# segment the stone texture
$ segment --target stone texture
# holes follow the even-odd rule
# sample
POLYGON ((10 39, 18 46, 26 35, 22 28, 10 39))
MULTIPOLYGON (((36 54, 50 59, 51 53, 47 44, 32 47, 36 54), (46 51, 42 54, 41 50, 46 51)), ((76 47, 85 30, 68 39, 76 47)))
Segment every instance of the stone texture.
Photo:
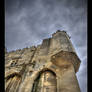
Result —
POLYGON ((80 90, 76 76, 76 74, 74 74, 78 71, 80 64, 80 60, 77 55, 68 35, 65 31, 59 31, 59 29, 56 33, 52 34, 52 37, 47 39, 44 39, 41 45, 36 46, 38 47, 33 46, 29 48, 26 48, 14 51, 9 52, 5 52, 5 91, 8 92, 80 92, 80 90))

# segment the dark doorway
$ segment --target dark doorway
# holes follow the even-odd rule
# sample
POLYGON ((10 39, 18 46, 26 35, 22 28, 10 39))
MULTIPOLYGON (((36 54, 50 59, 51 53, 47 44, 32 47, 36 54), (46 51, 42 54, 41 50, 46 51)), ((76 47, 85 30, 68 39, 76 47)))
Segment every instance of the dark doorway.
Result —
POLYGON ((40 74, 37 79, 36 79, 34 83, 32 92, 58 92, 56 91, 57 89, 57 83, 56 76, 52 71, 46 70, 41 73, 40 74))

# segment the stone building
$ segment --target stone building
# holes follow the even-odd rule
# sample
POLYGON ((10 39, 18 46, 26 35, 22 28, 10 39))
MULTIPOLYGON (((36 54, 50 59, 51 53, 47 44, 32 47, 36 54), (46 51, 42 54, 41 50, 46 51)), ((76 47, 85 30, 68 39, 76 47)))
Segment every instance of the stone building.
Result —
POLYGON ((38 47, 33 46, 29 48, 26 48, 14 51, 8 52, 5 53, 5 92, 80 92, 80 88, 76 77, 76 72, 78 71, 80 64, 80 60, 76 54, 76 53, 70 40, 70 38, 66 32, 64 31, 59 31, 59 29, 56 33, 52 34, 52 37, 47 39, 44 39, 41 45, 36 46, 38 47))

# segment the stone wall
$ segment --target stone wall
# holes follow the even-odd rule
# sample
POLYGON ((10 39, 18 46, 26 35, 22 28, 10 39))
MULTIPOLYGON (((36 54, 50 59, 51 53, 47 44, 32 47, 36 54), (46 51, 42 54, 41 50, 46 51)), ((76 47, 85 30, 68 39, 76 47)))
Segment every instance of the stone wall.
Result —
POLYGON ((70 38, 66 32, 64 31, 57 31, 56 33, 52 34, 52 37, 47 39, 44 39, 41 45, 36 46, 38 47, 33 46, 29 48, 26 48, 14 51, 8 52, 5 53, 5 91, 8 92, 48 92, 54 92, 53 89, 55 89, 55 92, 80 92, 80 90, 76 76, 76 74, 74 74, 78 71, 80 64, 80 60, 76 54, 76 53, 70 40, 70 38), (49 72, 53 72, 55 74, 56 82, 56 86, 54 82, 55 79, 48 77, 49 81, 52 81, 53 82, 48 82, 48 81, 44 82, 38 82, 36 83, 34 82, 44 80, 45 77, 51 75, 49 72), (42 88, 40 91, 34 89, 39 88, 39 87, 34 86, 35 84, 38 85, 40 84, 42 88), (49 71, 46 76, 43 78, 44 77, 40 78, 39 76, 44 74, 47 71, 49 71), (50 89, 49 84, 52 83, 55 87, 53 88, 52 86, 50 89), (45 88, 43 85, 43 83, 47 83, 45 88), (38 80, 37 79, 38 77, 38 80))

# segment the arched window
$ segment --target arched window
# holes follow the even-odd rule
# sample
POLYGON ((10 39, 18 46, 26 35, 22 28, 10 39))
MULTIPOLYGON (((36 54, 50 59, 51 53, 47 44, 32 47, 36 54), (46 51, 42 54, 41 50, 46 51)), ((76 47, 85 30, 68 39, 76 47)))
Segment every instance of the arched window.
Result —
POLYGON ((9 76, 6 78, 6 86, 5 84, 6 87, 5 92, 17 92, 17 90, 21 81, 21 77, 20 76, 16 74, 13 74, 9 76))
POLYGON ((40 74, 39 74, 38 78, 34 81, 32 92, 57 92, 57 84, 56 75, 51 71, 47 70, 45 71, 40 74))
POLYGON ((17 66, 17 61, 15 60, 14 59, 11 63, 11 67, 15 66, 16 64, 17 66))

